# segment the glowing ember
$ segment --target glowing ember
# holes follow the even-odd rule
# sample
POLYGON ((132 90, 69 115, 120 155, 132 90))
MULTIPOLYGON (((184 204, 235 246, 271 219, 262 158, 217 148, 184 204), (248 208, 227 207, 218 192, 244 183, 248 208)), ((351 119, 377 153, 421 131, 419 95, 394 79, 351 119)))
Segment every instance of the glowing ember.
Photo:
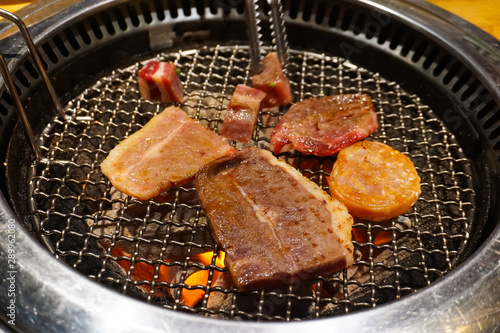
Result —
MULTIPOLYGON (((183 288, 181 294, 181 302, 186 306, 193 307, 204 297, 209 278, 210 268, 205 268, 197 271, 188 276, 184 282, 187 286, 194 287, 190 289, 183 288)), ((130 274, 130 278, 135 281, 145 281, 137 286, 147 294, 151 291, 149 282, 153 281, 156 269, 156 265, 140 262, 136 262, 130 274)), ((177 283, 176 275, 173 266, 160 265, 156 282, 162 282, 177 283)), ((118 246, 114 246, 109 253, 117 258, 124 257, 130 258, 128 259, 120 259, 116 261, 126 272, 130 271, 131 267, 131 261, 129 260, 132 256, 118 246)), ((192 261, 205 266, 211 265, 214 254, 213 250, 199 254, 194 255, 192 261)), ((225 253, 220 251, 215 259, 215 267, 224 268, 224 261, 225 253)), ((218 270, 214 270, 211 279, 211 285, 212 287, 222 273, 218 270)), ((160 296, 165 297, 166 293, 162 288, 158 288, 153 292, 153 296, 160 296)))
POLYGON ((380 231, 376 236, 374 242, 375 245, 381 245, 386 244, 392 241, 393 239, 393 233, 390 231, 380 231))
MULTIPOLYGON (((358 227, 353 227, 352 232, 354 239, 362 245, 359 249, 361 253, 361 260, 369 260, 370 256, 370 250, 368 246, 370 240, 369 239, 368 232, 366 228, 358 227)), ((394 240, 393 233, 392 231, 381 230, 377 228, 372 228, 371 233, 371 241, 374 245, 379 246, 390 243, 394 240)), ((372 252, 371 256, 376 257, 385 249, 383 248, 372 248, 372 252)), ((397 232, 396 235, 397 238, 397 232)))
MULTIPOLYGON (((189 289, 183 288, 181 295, 181 299, 186 306, 193 307, 203 298, 208 282, 210 270, 208 269, 202 269, 192 274, 185 280, 185 284, 189 286, 196 286, 196 289, 189 289)), ((213 250, 194 256, 193 259, 198 261, 204 265, 210 265, 214 254, 213 250)), ((215 261, 215 266, 222 268, 224 267, 224 260, 225 252, 220 251, 215 261)), ((214 269, 211 286, 217 280, 221 272, 214 269)))
MULTIPOLYGON (((393 241, 393 231, 386 231, 382 230, 378 231, 372 230, 372 240, 373 244, 377 245, 381 245, 389 243, 393 241)), ((368 243, 369 240, 367 230, 364 228, 356 227, 351 230, 355 240, 362 244, 364 243, 368 243)))
MULTIPOLYGON (((155 272, 156 265, 152 265, 144 262, 136 262, 133 269, 130 274, 130 278, 135 281, 142 281, 149 282, 153 280, 155 272)), ((116 246, 114 246, 111 251, 111 255, 118 257, 126 257, 131 258, 131 255, 120 248, 116 246)), ((159 276, 156 282, 166 281, 169 275, 167 266, 161 266, 159 272, 159 276)), ((131 267, 131 261, 124 259, 120 260, 117 260, 117 262, 125 271, 129 271, 131 267)), ((148 282, 144 284, 140 284, 139 286, 144 292, 149 293, 150 291, 150 286, 148 282)), ((152 296, 164 296, 163 294, 156 290, 152 296)))

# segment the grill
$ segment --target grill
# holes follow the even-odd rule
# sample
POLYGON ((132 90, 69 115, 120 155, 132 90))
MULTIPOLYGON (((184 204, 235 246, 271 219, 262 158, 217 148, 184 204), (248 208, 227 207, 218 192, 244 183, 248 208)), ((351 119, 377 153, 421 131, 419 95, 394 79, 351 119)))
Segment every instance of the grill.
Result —
MULTIPOLYGON (((243 2, 168 1, 106 2, 98 5, 88 0, 68 7, 73 14, 53 31, 51 25, 31 28, 40 34, 41 54, 65 108, 66 120, 45 111, 49 96, 40 88, 40 77, 23 49, 10 65, 26 107, 26 111, 37 134, 41 157, 35 160, 20 125, 10 133, 7 126, 15 121, 8 92, 1 94, 0 111, 4 116, 3 139, 8 143, 5 192, 23 227, 42 243, 43 247, 71 268, 56 266, 71 277, 77 270, 92 281, 81 282, 82 290, 94 290, 101 284, 128 296, 122 299, 140 309, 144 306, 162 320, 145 324, 173 330, 188 323, 190 331, 205 325, 211 329, 238 329, 242 320, 248 329, 288 329, 280 326, 252 326, 251 322, 301 321, 323 325, 331 321, 310 321, 305 319, 327 318, 340 327, 352 327, 355 314, 363 317, 363 330, 378 327, 388 307, 411 305, 431 292, 446 313, 449 294, 440 297, 435 289, 470 266, 486 246, 496 246, 489 234, 499 236, 495 171, 499 160, 498 88, 490 84, 498 74, 498 70, 488 75, 473 66, 475 54, 485 58, 481 66, 498 66, 495 47, 484 46, 475 34, 473 53, 454 53, 418 23, 407 23, 392 11, 408 12, 407 4, 392 1, 385 10, 380 4, 315 1, 283 1, 291 49, 288 70, 294 101, 342 93, 366 93, 372 97, 380 126, 371 139, 388 144, 411 158, 422 180, 422 195, 410 212, 382 224, 356 220, 353 230, 356 258, 354 266, 332 275, 320 277, 281 288, 242 293, 227 283, 227 270, 218 264, 221 249, 215 243, 192 182, 157 198, 142 202, 116 191, 98 168, 112 148, 143 125, 166 106, 141 99, 137 84, 137 71, 149 60, 173 61, 180 70, 186 96, 180 107, 213 130, 220 133, 221 116, 237 84, 249 84, 251 67, 243 20, 243 2), (205 281, 190 283, 190 277, 202 273, 205 281), (208 323, 199 316, 226 319, 208 323), (380 65, 380 60, 389 57, 391 64, 380 65), (196 300, 188 303, 187 296, 196 294, 196 300)), ((279 156, 328 191, 328 179, 335 157, 320 158, 288 152, 279 156)), ((451 315, 443 327, 456 327, 473 323, 496 329, 500 296, 494 293, 478 309, 458 320, 451 315)), ((251 144, 268 150, 272 131, 286 107, 262 112, 251 144)), ((99 287, 99 294, 105 296, 106 311, 97 321, 99 329, 116 324, 110 306, 117 306, 113 298, 119 296, 99 287)), ((484 270, 485 281, 493 281, 499 265, 484 270)), ((48 314, 37 319, 57 331, 48 314)), ((96 325, 94 315, 80 319, 91 328, 96 325)), ((400 311, 399 320, 413 322, 400 311)), ((270 10, 263 1, 262 8, 264 16, 270 10)), ((484 257, 479 257, 483 268, 489 264, 484 257)), ((120 307, 122 317, 129 311, 120 307)), ((73 313, 70 307, 61 313, 73 313)))
MULTIPOLYGON (((72 121, 64 122, 56 118, 44 129, 41 139, 42 160, 32 165, 31 207, 38 231, 55 254, 77 269, 82 269, 94 280, 114 284, 126 293, 135 286, 147 286, 150 291, 145 298, 151 302, 157 288, 167 287, 175 298, 171 301, 155 299, 169 309, 181 309, 195 313, 233 318, 271 320, 290 320, 321 316, 325 308, 347 312, 374 306, 413 292, 429 284, 452 269, 467 244, 474 213, 475 193, 471 185, 472 172, 470 164, 454 138, 430 109, 395 83, 338 57, 298 51, 291 55, 290 74, 295 100, 332 94, 362 92, 374 97, 374 102, 380 116, 381 127, 374 137, 410 155, 421 173, 423 194, 415 208, 405 216, 386 225, 357 223, 354 232, 358 236, 357 249, 364 254, 351 271, 307 282, 310 291, 302 295, 293 291, 307 286, 291 286, 284 289, 251 293, 253 307, 242 311, 240 298, 248 302, 249 294, 240 294, 234 289, 199 287, 206 296, 200 306, 184 306, 180 296, 192 268, 210 270, 210 276, 214 275, 215 265, 199 267, 191 258, 202 250, 217 252, 216 245, 207 234, 211 233, 193 187, 182 187, 170 193, 164 202, 141 202, 120 194, 99 171, 99 164, 116 144, 138 129, 163 108, 159 104, 141 100, 136 81, 136 73, 143 66, 139 63, 123 69, 116 69, 68 104, 72 121), (140 262, 150 264, 158 274, 162 265, 179 266, 181 278, 171 281, 137 281, 132 278, 135 264, 140 262), (119 277, 110 275, 110 266, 121 259, 110 254, 117 244, 122 244, 131 254, 129 271, 119 277), (231 300, 226 309, 206 308, 211 292, 224 294, 231 300), (285 304, 277 308, 270 307, 274 298, 285 304), (342 290, 331 295, 323 288, 334 289, 341 286, 342 290), (97 242, 106 243, 107 250, 97 248, 97 242), (101 264, 88 263, 89 258, 98 258, 101 264), (297 314, 296 307, 309 310, 297 314)), ((182 105, 186 111, 216 131, 220 131, 220 115, 227 105, 238 82, 248 82, 249 54, 244 46, 228 47, 217 45, 199 50, 180 50, 173 54, 162 54, 158 58, 164 61, 173 61, 179 66, 187 95, 186 102, 182 105)), ((288 154, 283 157, 328 191, 328 178, 334 159, 288 154)), ((253 145, 269 149, 269 137, 282 112, 262 112, 253 145)))

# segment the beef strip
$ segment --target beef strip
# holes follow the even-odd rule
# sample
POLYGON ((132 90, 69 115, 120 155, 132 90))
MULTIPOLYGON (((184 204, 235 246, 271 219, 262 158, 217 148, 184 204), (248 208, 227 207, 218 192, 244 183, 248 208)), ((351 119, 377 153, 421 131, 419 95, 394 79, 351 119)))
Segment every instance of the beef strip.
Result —
POLYGON ((138 80, 141 96, 145 99, 158 101, 164 103, 175 102, 179 103, 182 102, 183 94, 183 88, 182 83, 177 74, 177 69, 175 64, 168 62, 150 61, 138 72, 139 78, 138 80))
POLYGON ((277 55, 276 53, 269 53, 263 60, 263 68, 261 72, 253 76, 251 80, 254 88, 258 89, 266 93, 266 96, 262 102, 262 108, 269 108, 287 104, 291 102, 292 98, 290 83, 288 79, 285 75, 277 55))
POLYGON ((119 191, 142 200, 146 200, 156 196, 174 186, 180 185, 192 179, 197 171, 205 164, 223 156, 236 152, 224 139, 197 121, 190 118, 184 111, 176 107, 169 107, 153 118, 141 129, 124 140, 115 147, 101 164, 101 171, 119 191))
POLYGON ((242 291, 285 284, 337 271, 353 264, 353 246, 351 242, 351 228, 353 221, 343 204, 332 198, 314 183, 301 175, 296 169, 277 159, 270 152, 253 147, 245 149, 234 155, 217 160, 208 164, 200 170, 196 177, 196 184, 201 202, 213 229, 214 237, 226 252, 226 265, 231 273, 234 285, 242 291))

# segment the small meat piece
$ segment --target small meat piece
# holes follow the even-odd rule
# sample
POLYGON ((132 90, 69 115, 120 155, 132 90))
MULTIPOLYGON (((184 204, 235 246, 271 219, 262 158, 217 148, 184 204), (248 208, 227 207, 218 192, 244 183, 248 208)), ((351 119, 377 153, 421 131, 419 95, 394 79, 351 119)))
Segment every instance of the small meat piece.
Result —
POLYGON ((262 100, 265 98, 266 94, 260 90, 242 85, 238 85, 235 90, 231 99, 228 105, 227 114, 226 112, 222 127, 221 135, 228 139, 246 143, 251 141, 259 113, 262 100))
POLYGON ((202 166, 218 158, 234 153, 235 151, 224 139, 197 121, 193 120, 180 108, 171 106, 151 119, 144 127, 124 140, 115 147, 101 164, 101 171, 119 191, 142 200, 150 199, 171 188, 189 181, 202 166))
POLYGON ((261 72, 253 76, 251 80, 254 87, 266 93, 266 96, 262 103, 262 108, 269 108, 282 105, 285 105, 291 102, 292 98, 290 83, 288 79, 283 72, 280 62, 276 53, 269 53, 263 60, 263 68, 261 72))
POLYGON ((400 215, 408 211, 416 202, 421 192, 419 176, 411 160, 403 154, 382 143, 364 140, 341 150, 334 165, 330 178, 330 194, 345 204, 352 215, 363 219, 378 222, 400 215))
POLYGON ((225 262, 232 276, 233 282, 238 289, 244 291, 292 283, 300 279, 307 279, 322 274, 329 274, 353 264, 353 246, 351 239, 352 218, 343 204, 327 194, 317 185, 303 176, 295 169, 286 163, 278 160, 271 152, 252 147, 248 147, 231 156, 221 158, 204 166, 196 176, 196 186, 202 204, 210 221, 215 239, 226 253, 225 262))
POLYGON ((318 99, 314 98, 304 100, 294 104, 278 123, 271 135, 271 144, 273 145, 275 154, 289 150, 295 149, 303 153, 319 156, 328 156, 336 154, 341 149, 357 141, 364 139, 378 128, 377 117, 370 96, 362 94, 348 94, 323 97, 318 99))
POLYGON ((141 95, 144 99, 158 101, 162 103, 176 102, 178 103, 182 102, 183 94, 183 87, 180 79, 177 74, 177 69, 175 64, 169 62, 149 61, 138 73, 139 77, 138 82, 141 95))

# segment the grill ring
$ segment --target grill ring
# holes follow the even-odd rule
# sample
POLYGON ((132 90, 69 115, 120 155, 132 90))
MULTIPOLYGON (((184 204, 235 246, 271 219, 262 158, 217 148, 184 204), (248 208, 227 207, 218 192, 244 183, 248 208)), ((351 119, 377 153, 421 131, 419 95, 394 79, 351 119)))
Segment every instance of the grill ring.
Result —
MULTIPOLYGON (((450 33, 453 37, 453 32, 459 35, 462 33, 462 27, 471 28, 473 32, 483 40, 489 39, 473 28, 451 17, 447 17, 450 21, 454 23, 455 30, 452 32, 441 30, 440 25, 432 24, 433 19, 425 15, 426 5, 420 6, 421 10, 414 12, 408 10, 395 3, 391 3, 383 5, 377 4, 377 9, 384 13, 392 16, 394 23, 403 22, 407 26, 399 27, 392 27, 381 32, 376 39, 372 38, 368 38, 371 33, 358 33, 352 30, 355 27, 364 27, 358 16, 358 12, 359 8, 343 4, 337 7, 327 4, 325 13, 331 14, 328 22, 333 34, 339 38, 344 38, 349 40, 356 39, 364 40, 366 45, 374 42, 378 44, 382 41, 382 49, 393 49, 397 51, 392 53, 396 58, 406 60, 410 54, 412 59, 416 59, 418 66, 422 66, 425 70, 423 75, 429 78, 438 87, 447 91, 455 89, 456 93, 447 94, 447 98, 454 99, 460 107, 456 111, 471 118, 472 125, 464 121, 462 122, 463 128, 459 127, 453 128, 453 133, 462 133, 456 138, 462 142, 469 139, 479 141, 488 153, 483 157, 480 150, 472 151, 465 150, 466 155, 473 158, 475 162, 474 168, 484 171, 485 177, 481 179, 481 186, 482 192, 478 193, 479 201, 481 205, 478 212, 479 220, 484 219, 493 219, 493 226, 487 231, 493 236, 479 236, 484 244, 477 252, 475 252, 472 258, 461 265, 440 282, 402 300, 397 302, 400 306, 405 308, 405 312, 401 312, 399 308, 392 306, 393 304, 380 307, 376 309, 364 312, 362 329, 367 330, 376 326, 381 322, 392 322, 396 317, 409 327, 412 322, 421 328, 421 322, 414 321, 409 317, 408 313, 421 313, 426 319, 426 312, 419 310, 418 304, 427 304, 431 301, 429 308, 434 309, 430 313, 436 314, 444 312, 444 317, 449 318, 450 325, 457 322, 452 318, 460 318, 460 313, 452 311, 451 314, 445 309, 451 308, 446 306, 454 304, 450 299, 450 289, 443 288, 445 285, 451 285, 446 282, 453 280, 454 282, 452 290, 456 293, 457 289, 463 289, 467 295, 474 295, 479 294, 477 288, 469 281, 475 281, 474 279, 470 280, 471 276, 464 276, 463 272, 482 272, 483 287, 493 280, 491 277, 498 268, 493 261, 485 259, 485 253, 495 253, 495 243, 493 240, 497 236, 498 230, 496 223, 495 210, 488 203, 495 202, 495 197, 489 190, 495 186, 494 179, 489 178, 490 175, 495 173, 496 165, 496 147, 491 154, 491 147, 496 145, 495 143, 497 139, 495 128, 494 116, 498 103, 498 91, 493 83, 495 82, 495 76, 497 72, 491 62, 480 58, 486 54, 486 58, 496 53, 488 49, 479 47, 480 56, 471 52, 463 45, 459 43, 451 48, 444 37, 441 40, 441 36, 446 36, 450 40, 457 41, 453 38, 450 38, 450 33), (416 32, 417 42, 422 36, 430 38, 426 41, 432 46, 424 51, 421 60, 417 59, 419 57, 412 55, 414 47, 410 45, 412 40, 411 34, 416 32), (457 60, 466 67, 459 67, 459 69, 452 70, 457 60), (458 81, 451 74, 447 76, 447 72, 458 73, 458 81), (444 308, 442 312, 435 306, 438 306, 438 300, 440 308, 444 303, 444 308), (476 165, 478 160, 484 160, 485 164, 476 165), (391 311, 391 320, 387 319, 389 315, 384 311, 391 311), (474 265, 473 261, 478 261, 480 265, 474 265), (436 51, 436 47, 433 43, 437 43, 439 46, 436 51), (372 319, 375 325, 369 324, 372 319), (435 286, 442 286, 439 290, 435 286), (446 55, 452 52, 452 56, 446 55), (425 300, 425 301, 419 303, 419 300, 425 300), (335 21, 330 18, 336 17, 335 21), (486 135, 490 138, 485 139, 486 135), (470 71, 471 75, 466 71, 470 71), (413 301, 406 301, 410 299, 413 301)), ((285 7, 291 16, 286 18, 293 25, 304 27, 306 32, 308 27, 304 21, 308 19, 300 16, 304 5, 296 2, 287 2, 285 7), (296 17, 293 12, 297 13, 296 17)), ((463 318, 458 322, 465 323, 476 323, 476 318, 481 318, 484 323, 488 323, 495 325, 495 321, 490 318, 496 314, 490 312, 480 313, 480 315, 475 311, 471 311, 472 314, 469 320, 463 318)), ((350 315, 335 318, 335 326, 340 327, 349 328, 353 328, 353 321, 348 322, 350 315)), ((280 326, 268 325, 247 325, 248 329, 280 329, 280 326)), ((56 64, 48 63, 53 73, 66 61, 71 61, 61 56, 56 64)), ((39 40, 47 40, 54 31, 50 29, 40 29, 44 32, 37 34, 40 36, 39 40)), ((91 1, 84 1, 85 8, 84 13, 97 12, 96 6, 92 6, 91 1)), ((492 296, 481 298, 480 307, 486 304, 498 304, 492 296)), ((8 104, 5 99, 2 101, 3 113, 9 115, 12 113, 8 104)), ((321 328, 321 323, 316 322, 308 322, 308 329, 321 328)), ((183 318, 182 314, 177 313, 175 316, 165 315, 171 319, 170 323, 183 318)), ((30 243, 25 244, 22 241, 22 235, 18 244, 24 244, 27 254, 32 247, 30 243)), ((210 12, 214 17, 223 13, 215 7, 215 11, 210 8, 210 12)), ((317 13, 313 8, 321 8, 321 3, 314 2, 312 6, 311 13, 317 13)), ((369 4, 360 3, 359 6, 367 10, 374 10, 369 4)), ((454 115, 453 113, 449 114, 438 114, 441 119, 450 119, 446 116, 454 115)), ((373 67, 365 65, 366 60, 355 59, 364 66, 368 68, 373 67)), ((153 326, 160 327, 165 327, 165 324, 158 324, 158 321, 153 321, 153 326)), ((81 320, 88 322, 91 320, 89 316, 82 316, 81 320)), ((197 323, 198 319, 185 319, 190 323, 197 323)), ((426 101, 434 111, 440 112, 439 108, 436 108, 426 101)), ((495 42, 490 42, 490 44, 495 52, 495 42)), ((61 290, 67 290, 66 285, 61 285, 61 290)), ((70 16, 57 22, 66 22, 70 16)), ((42 274, 47 271, 40 268, 39 273, 42 274)), ((24 99, 28 98, 31 95, 24 93, 24 99)), ((300 329, 300 325, 288 326, 300 329)), ((150 311, 156 315, 161 315, 153 310, 150 311)), ((31 89, 29 89, 21 89, 23 93, 31 89)), ((69 288, 73 291, 78 294, 75 288, 69 288)), ((91 287, 83 282, 82 286, 91 287)), ((429 320, 425 322, 433 327, 429 320)), ((311 22, 311 18, 315 15, 311 15, 308 22, 311 22)), ((104 7, 108 6, 108 3, 103 3, 104 7)), ((97 42, 90 37, 91 42, 97 42)), ((472 297, 476 302, 478 297, 472 297)), ((355 314, 357 319, 362 317, 360 316, 355 314)), ((8 213, 10 208, 5 207, 8 213)), ((98 301, 96 302, 102 305, 102 302, 98 301)), ((238 329, 236 324, 233 328, 238 329)), ((233 15, 236 13, 232 12, 229 14, 233 15)), ((32 80, 29 82, 35 82, 37 80, 32 80)), ((322 21, 316 18, 315 21, 322 21)), ((325 23, 326 18, 321 22, 325 23)), ((446 108, 440 111, 447 111, 446 108)), ((36 290, 33 287, 34 295, 36 290)), ((210 326, 210 329, 217 329, 210 326)), ((123 20, 127 22, 127 17, 123 20)), ((139 30, 141 23, 137 27, 139 30)), ((10 164, 13 159, 9 159, 10 164)), ((1 135, 6 136, 5 132, 1 135)), ((42 252, 41 257, 45 256, 42 252)), ((107 294, 103 291, 102 295, 107 294)), ((39 318, 44 317, 41 314, 39 318)), ((177 8, 183 7, 178 5, 177 8)), ((467 144, 463 147, 467 148, 467 144)), ((478 174, 482 174, 479 170, 478 174)), ((9 217, 10 213, 6 215, 9 217)), ((53 268, 54 266, 48 265, 53 268)))

